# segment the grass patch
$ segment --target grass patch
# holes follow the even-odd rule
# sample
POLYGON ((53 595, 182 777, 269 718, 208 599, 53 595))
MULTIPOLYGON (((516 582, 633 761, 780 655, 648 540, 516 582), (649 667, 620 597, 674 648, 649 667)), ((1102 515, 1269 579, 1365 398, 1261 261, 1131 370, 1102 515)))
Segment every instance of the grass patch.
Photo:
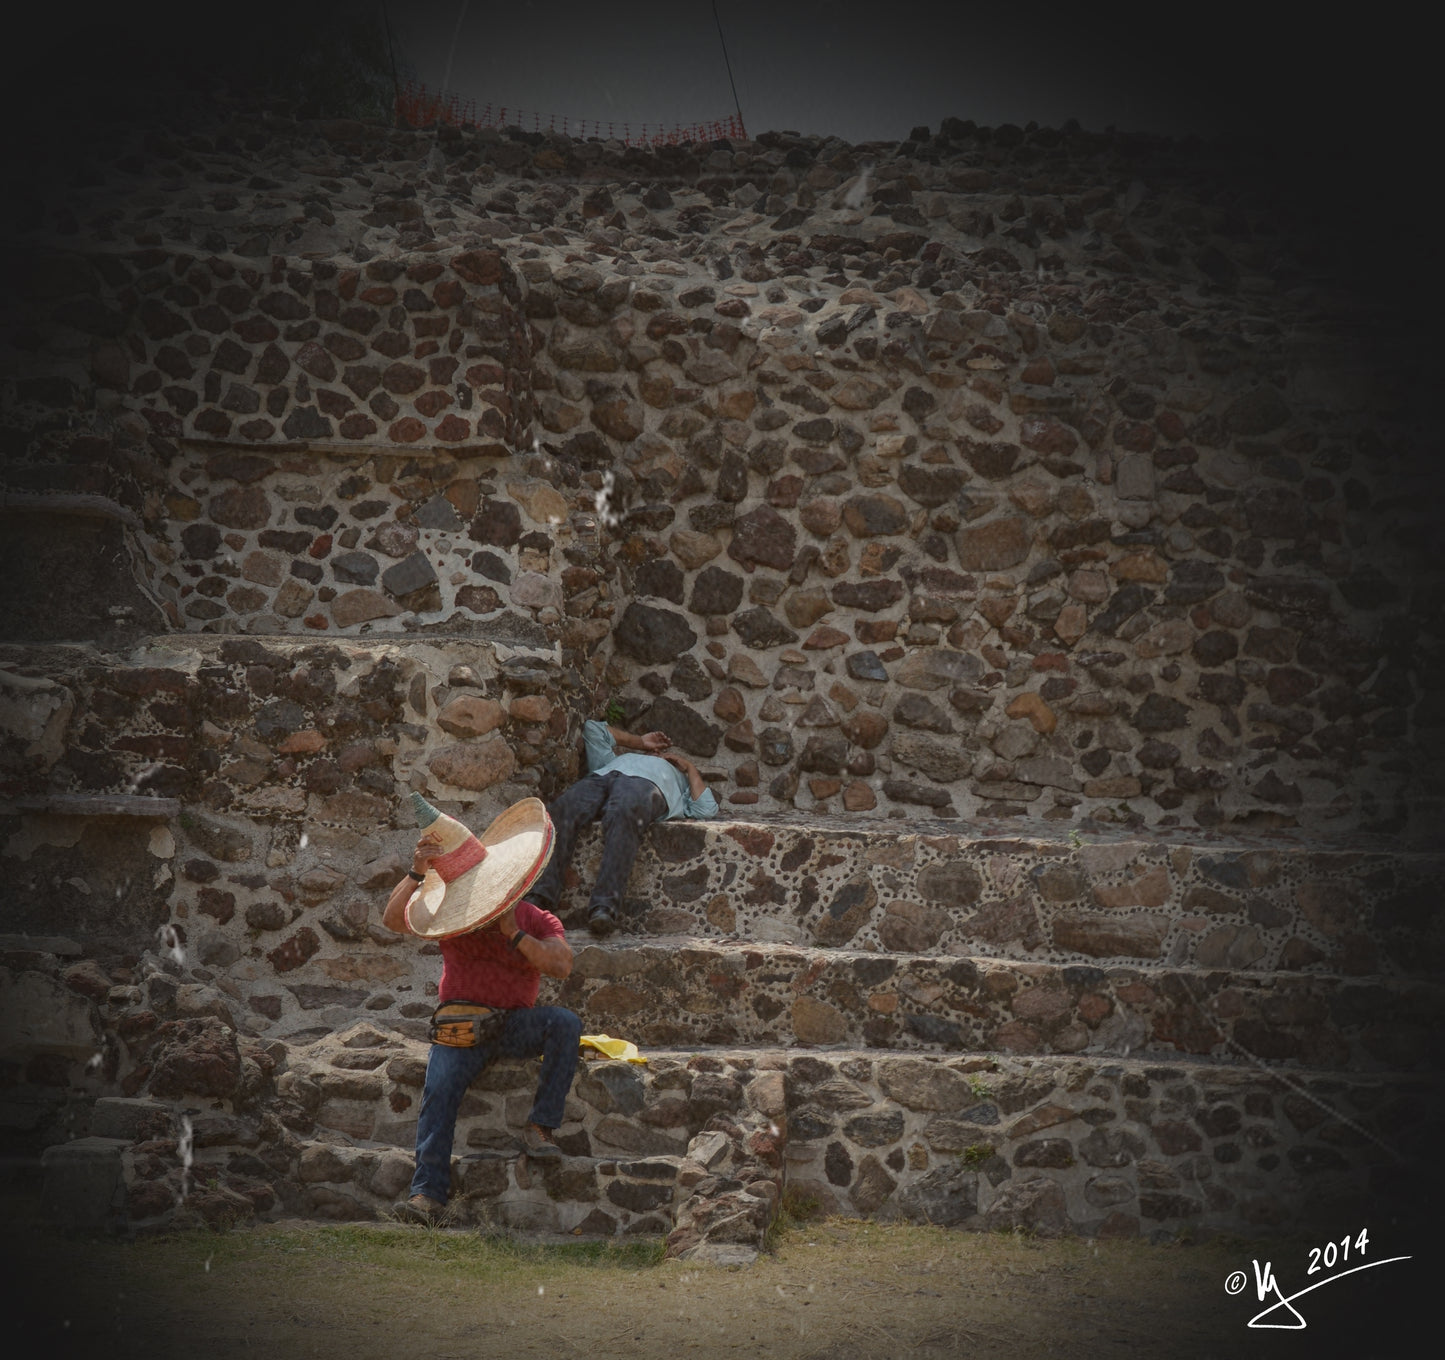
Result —
POLYGON ((785 1188, 777 1211, 764 1236, 763 1249, 771 1252, 775 1251, 788 1234, 819 1217, 820 1201, 816 1196, 802 1192, 791 1186, 785 1188))
MULTIPOLYGON (((135 1240, 67 1238, 41 1223, 10 1221, 8 1337, 15 1354, 114 1360, 386 1360, 415 1352, 445 1360, 555 1360, 560 1355, 627 1355, 632 1360, 710 1360, 714 1356, 783 1360, 883 1360, 1007 1356, 1012 1360, 1138 1360, 1142 1356, 1211 1360, 1244 1353, 1257 1338, 1243 1326, 1258 1304, 1223 1289, 1229 1273, 1267 1259, 1297 1288, 1307 1260, 1304 1241, 1216 1239, 1158 1247, 1141 1240, 1060 1239, 821 1216, 811 1197, 794 1193, 781 1202, 767 1252, 746 1270, 664 1260, 659 1239, 522 1240, 498 1234, 375 1223, 269 1224, 219 1234, 200 1229, 135 1240)), ((1360 1339, 1359 1355, 1406 1354, 1401 1292, 1424 1289, 1424 1254, 1415 1276, 1399 1265, 1310 1296, 1309 1335, 1360 1339)))
MULTIPOLYGON (((127 1253, 138 1267, 160 1271, 211 1261, 211 1269, 230 1264, 256 1263, 302 1256, 346 1266, 373 1267, 395 1271, 436 1273, 439 1266, 460 1277, 496 1279, 519 1273, 564 1271, 570 1268, 643 1270, 660 1264, 665 1246, 660 1239, 580 1239, 574 1242, 527 1241, 492 1232, 357 1223, 332 1226, 265 1226, 245 1232, 219 1234, 203 1229, 161 1235, 110 1248, 127 1253)), ((107 1245, 97 1242, 93 1249, 105 1251, 107 1245)))

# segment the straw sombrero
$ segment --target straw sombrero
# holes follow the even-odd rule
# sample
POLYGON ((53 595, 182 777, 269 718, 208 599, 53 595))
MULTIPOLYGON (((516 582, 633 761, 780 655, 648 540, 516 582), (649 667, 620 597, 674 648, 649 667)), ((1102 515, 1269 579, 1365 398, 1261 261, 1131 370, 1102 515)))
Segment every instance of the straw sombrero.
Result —
POLYGON ((528 797, 503 811, 479 838, 461 822, 431 806, 419 793, 411 794, 420 829, 432 829, 440 835, 442 854, 430 864, 425 877, 405 906, 406 924, 414 934, 430 939, 443 939, 467 933, 488 924, 520 900, 548 862, 553 844, 553 827, 542 800, 528 797))

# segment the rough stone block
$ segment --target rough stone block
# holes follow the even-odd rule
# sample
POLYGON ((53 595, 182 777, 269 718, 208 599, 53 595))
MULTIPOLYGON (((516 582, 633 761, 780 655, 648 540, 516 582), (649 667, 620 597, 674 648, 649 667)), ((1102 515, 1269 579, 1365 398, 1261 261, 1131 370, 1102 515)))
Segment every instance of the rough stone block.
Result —
POLYGON ((0 970, 0 1052, 15 1059, 41 1054, 52 1054, 74 1060, 87 1060, 99 1050, 101 1042, 97 1014, 91 1001, 66 988, 59 980, 40 973, 27 972, 17 975, 0 970))
POLYGON ((116 1139, 130 1142, 161 1136, 160 1130, 169 1128, 174 1117, 173 1108, 162 1102, 148 1098, 102 1097, 96 1101, 91 1115, 90 1128, 92 1136, 107 1139, 116 1139))
POLYGON ((54 1222, 73 1229, 117 1230, 125 1224, 127 1202, 122 1155, 128 1141, 123 1139, 93 1136, 47 1148, 42 1155, 43 1176, 42 1211, 54 1222))

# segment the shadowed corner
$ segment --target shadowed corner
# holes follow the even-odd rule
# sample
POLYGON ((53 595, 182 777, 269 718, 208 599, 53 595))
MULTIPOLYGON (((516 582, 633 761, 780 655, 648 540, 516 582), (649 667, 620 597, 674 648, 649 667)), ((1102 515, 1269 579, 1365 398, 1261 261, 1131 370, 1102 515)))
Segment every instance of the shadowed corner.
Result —
POLYGON ((8 1343, 19 1354, 50 1354, 64 1360, 113 1345, 114 1322, 89 1289, 78 1290, 73 1263, 67 1266, 69 1240, 63 1229, 43 1210, 41 1195, 43 1173, 39 1158, 11 1158, 0 1164, 0 1316, 5 1317, 8 1343))

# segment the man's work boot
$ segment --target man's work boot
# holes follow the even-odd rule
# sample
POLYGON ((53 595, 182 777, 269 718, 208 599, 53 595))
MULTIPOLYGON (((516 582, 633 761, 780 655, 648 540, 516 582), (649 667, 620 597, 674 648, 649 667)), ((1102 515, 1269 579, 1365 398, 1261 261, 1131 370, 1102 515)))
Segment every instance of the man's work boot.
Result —
POLYGON ((588 922, 588 929, 594 936, 605 937, 609 935, 615 930, 617 923, 616 919, 611 910, 604 906, 595 908, 589 913, 588 922))
POLYGON ((524 1130, 523 1139, 523 1150, 529 1158, 540 1160, 556 1159, 562 1156, 561 1150, 553 1139, 553 1131, 533 1123, 529 1123, 524 1130))
POLYGON ((426 1195, 418 1194, 412 1196, 403 1203, 397 1206, 396 1214, 404 1220, 432 1227, 442 1219, 446 1205, 426 1195))

